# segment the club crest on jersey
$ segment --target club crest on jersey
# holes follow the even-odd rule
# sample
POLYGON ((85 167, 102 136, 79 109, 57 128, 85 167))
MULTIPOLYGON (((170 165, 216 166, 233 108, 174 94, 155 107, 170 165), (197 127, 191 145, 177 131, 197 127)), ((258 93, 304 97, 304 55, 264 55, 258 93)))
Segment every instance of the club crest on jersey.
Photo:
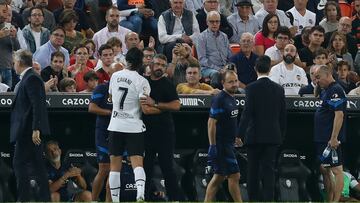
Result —
POLYGON ((296 75, 297 80, 300 81, 301 80, 301 76, 300 75, 296 75))
POLYGON ((312 24, 314 23, 312 19, 309 19, 309 24, 313 25, 312 24))
POLYGON ((338 98, 340 96, 336 93, 335 93, 330 97, 333 99, 338 98))

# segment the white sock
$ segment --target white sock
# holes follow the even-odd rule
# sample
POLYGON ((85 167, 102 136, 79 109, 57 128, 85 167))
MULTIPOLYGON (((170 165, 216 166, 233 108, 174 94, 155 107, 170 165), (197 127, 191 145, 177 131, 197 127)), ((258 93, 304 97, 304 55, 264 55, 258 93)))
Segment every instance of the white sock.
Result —
POLYGON ((111 196, 113 202, 119 202, 120 200, 120 189, 121 185, 120 176, 120 172, 112 171, 110 171, 109 176, 109 184, 110 188, 111 196))
POLYGON ((135 184, 136 182, 137 190, 137 201, 139 198, 143 198, 141 199, 144 200, 145 184, 146 178, 145 172, 143 168, 144 167, 136 167, 134 170, 135 184))

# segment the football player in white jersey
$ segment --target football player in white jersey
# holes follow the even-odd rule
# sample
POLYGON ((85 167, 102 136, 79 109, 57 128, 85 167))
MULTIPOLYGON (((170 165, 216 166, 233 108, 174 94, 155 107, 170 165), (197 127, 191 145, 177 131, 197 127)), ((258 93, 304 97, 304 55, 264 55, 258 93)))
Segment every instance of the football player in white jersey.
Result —
POLYGON ((135 182, 137 187, 137 201, 143 201, 144 199, 145 182, 146 178, 143 166, 144 142, 144 133, 146 129, 144 124, 141 118, 142 110, 140 103, 140 97, 145 96, 150 94, 150 86, 147 80, 136 72, 142 67, 143 52, 136 48, 131 48, 126 55, 126 60, 128 65, 126 69, 116 72, 111 76, 109 88, 109 94, 112 99, 113 106, 110 123, 107 129, 110 131, 109 138, 110 166, 109 182, 110 186, 112 201, 115 202, 119 202, 120 198, 120 190, 121 184, 120 177, 120 173, 122 165, 122 157, 125 150, 127 151, 134 171, 135 182))
POLYGON ((280 63, 272 67, 269 76, 270 79, 283 87, 285 91, 285 95, 298 95, 299 89, 304 86, 308 85, 308 82, 305 71, 300 67, 294 64, 295 59, 297 55, 296 47, 292 44, 285 45, 283 56, 283 62, 280 63))

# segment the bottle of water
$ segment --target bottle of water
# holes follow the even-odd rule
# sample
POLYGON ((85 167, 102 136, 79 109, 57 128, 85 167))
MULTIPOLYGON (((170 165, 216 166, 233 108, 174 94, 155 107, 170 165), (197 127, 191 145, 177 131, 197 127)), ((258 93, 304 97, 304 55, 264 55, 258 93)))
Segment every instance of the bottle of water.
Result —
POLYGON ((331 147, 329 146, 327 146, 324 150, 322 154, 321 160, 323 161, 324 160, 329 156, 331 151, 331 147))
POLYGON ((331 152, 332 162, 333 164, 337 164, 338 162, 338 155, 336 151, 336 149, 332 149, 331 152))

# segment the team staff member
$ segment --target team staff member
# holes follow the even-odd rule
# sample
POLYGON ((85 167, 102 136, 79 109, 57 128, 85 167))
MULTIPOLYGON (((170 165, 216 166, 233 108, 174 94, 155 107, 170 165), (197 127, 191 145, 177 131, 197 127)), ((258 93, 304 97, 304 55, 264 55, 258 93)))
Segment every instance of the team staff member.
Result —
POLYGON ((341 145, 345 140, 345 127, 346 109, 347 101, 344 90, 342 88, 334 79, 332 75, 332 69, 322 64, 316 71, 315 74, 316 83, 317 87, 323 89, 320 94, 320 98, 322 102, 321 106, 316 109, 314 121, 314 140, 316 144, 318 157, 321 157, 325 148, 329 146, 337 151, 338 158, 337 162, 333 160, 331 153, 326 159, 320 159, 320 170, 324 177, 324 183, 328 196, 327 202, 339 202, 344 183, 343 178, 343 166, 342 168, 343 161, 341 145), (332 173, 335 177, 335 182, 332 180, 332 173))
POLYGON ((113 202, 119 202, 120 196, 120 188, 121 184, 120 177, 120 173, 122 165, 122 156, 125 150, 127 151, 134 171, 134 176, 137 189, 136 201, 144 201, 144 194, 146 177, 143 167, 144 139, 145 126, 141 118, 141 110, 139 97, 150 94, 150 86, 147 80, 136 72, 142 68, 143 53, 137 48, 131 48, 126 55, 126 60, 128 65, 126 69, 117 72, 113 74, 110 80, 109 90, 109 94, 112 99, 113 108, 108 129, 110 131, 109 138, 110 166, 109 182, 111 195, 113 202))
POLYGON ((260 57, 256 60, 255 69, 259 78, 250 84, 245 89, 245 98, 246 104, 241 117, 239 127, 239 135, 243 140, 247 149, 248 161, 247 178, 249 201, 274 201, 275 185, 275 163, 277 151, 285 135, 286 121, 285 99, 284 90, 281 86, 270 80, 269 76, 271 59, 265 55, 260 57), (260 180, 262 183, 262 192, 259 191, 260 180))
POLYGON ((154 58, 150 65, 151 73, 150 77, 147 78, 151 88, 151 95, 141 100, 142 105, 147 105, 158 111, 154 114, 144 116, 144 123, 146 124, 147 128, 145 139, 145 155, 144 164, 147 177, 146 187, 147 189, 146 193, 147 197, 151 194, 149 185, 150 186, 153 170, 154 160, 157 153, 161 170, 165 180, 165 188, 170 201, 178 201, 183 200, 178 195, 179 187, 178 189, 177 179, 173 164, 173 156, 175 144, 175 132, 173 119, 170 111, 176 111, 180 109, 180 102, 174 85, 168 78, 164 77, 165 68, 167 67, 167 59, 165 55, 161 54, 154 55, 154 58))
POLYGON ((13 163, 14 170, 17 182, 17 187, 18 197, 17 201, 22 202, 27 202, 31 200, 30 177, 29 170, 33 171, 37 183, 39 187, 39 196, 38 201, 48 202, 51 200, 48 184, 47 174, 43 159, 42 138, 50 133, 48 118, 46 107, 46 99, 44 83, 40 77, 32 68, 33 63, 32 58, 32 53, 27 50, 19 50, 14 53, 14 67, 16 74, 20 75, 20 81, 15 87, 16 96, 13 103, 11 117, 10 138, 10 142, 15 144, 13 163))
POLYGON ((208 123, 208 136, 210 145, 208 155, 209 160, 214 170, 214 175, 208 185, 206 191, 205 202, 214 201, 216 193, 223 181, 227 178, 228 180, 228 188, 232 197, 235 202, 240 202, 242 201, 240 193, 239 183, 240 175, 238 164, 234 152, 234 144, 235 140, 239 145, 242 140, 236 138, 238 109, 234 97, 234 95, 238 88, 238 79, 237 74, 233 71, 226 71, 223 75, 222 83, 224 89, 212 99, 212 101, 208 123))
MULTIPOLYGON (((99 195, 102 190, 104 182, 109 173, 110 169, 110 164, 108 145, 108 135, 109 133, 107 129, 110 121, 110 116, 112 112, 112 103, 109 97, 109 82, 98 85, 92 93, 91 100, 88 111, 97 115, 95 131, 95 140, 97 157, 98 165, 98 170, 97 174, 94 179, 92 189, 92 201, 98 201, 99 195)), ((119 66, 111 65, 109 73, 111 78, 112 73, 116 72, 120 70, 119 66)), ((110 190, 107 182, 106 191, 106 202, 111 201, 110 190)), ((101 56, 103 49, 107 49, 107 45, 102 45, 99 50, 101 56)))

